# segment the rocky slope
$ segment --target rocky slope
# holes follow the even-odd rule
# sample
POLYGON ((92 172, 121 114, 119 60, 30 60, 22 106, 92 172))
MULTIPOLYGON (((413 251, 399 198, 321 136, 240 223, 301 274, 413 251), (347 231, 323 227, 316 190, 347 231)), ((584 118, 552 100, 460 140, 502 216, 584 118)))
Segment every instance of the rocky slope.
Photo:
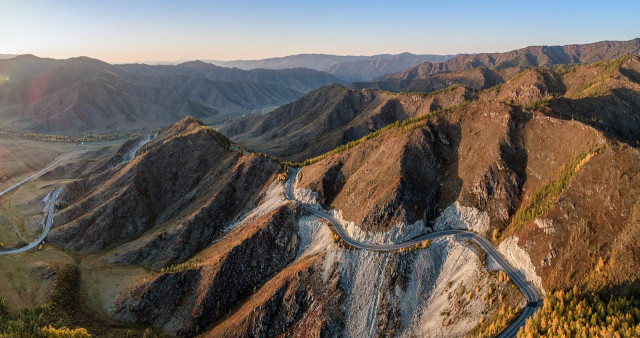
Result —
MULTIPOLYGON (((283 183, 275 179, 283 167, 266 157, 235 152, 229 140, 193 119, 186 119, 158 132, 156 137, 128 141, 119 149, 108 149, 88 155, 99 160, 50 173, 45 180, 54 180, 73 172, 76 178, 64 188, 59 201, 63 207, 57 214, 47 242, 73 253, 81 287, 77 301, 93 315, 106 318, 120 327, 135 326, 152 327, 167 334, 180 336, 303 335, 313 332, 323 335, 421 335, 433 331, 455 336, 466 334, 482 318, 491 318, 500 308, 489 304, 486 297, 490 289, 495 302, 500 297, 507 306, 523 306, 523 299, 515 289, 497 278, 475 247, 464 241, 453 239, 436 241, 430 248, 417 252, 385 253, 345 250, 335 243, 324 221, 309 215, 296 203, 285 201, 282 196, 283 183), (115 284, 111 282, 104 276, 120 276, 115 284), (133 151, 137 154, 132 158, 125 155, 133 151)), ((448 142, 443 136, 437 136, 436 147, 448 142)), ((418 148, 426 156, 434 149, 418 148)), ((406 204, 419 198, 411 195, 406 204)))
POLYGON ((331 85, 314 91, 291 103, 283 106, 267 114, 248 117, 234 121, 220 130, 249 149, 268 153, 289 160, 299 161, 319 155, 341 145, 360 138, 391 123, 411 118, 444 108, 461 104, 465 101, 476 97, 476 93, 464 87, 453 87, 443 91, 426 95, 416 94, 399 94, 370 89, 351 90, 339 85, 331 85))
POLYGON ((630 56, 608 61, 565 68, 531 69, 520 74, 503 85, 480 94, 478 99, 463 108, 451 110, 404 125, 395 126, 366 141, 355 144, 303 168, 299 180, 300 196, 315 200, 344 219, 345 227, 355 228, 350 233, 362 240, 384 242, 405 240, 421 232, 450 227, 472 229, 493 239, 513 264, 526 272, 528 278, 543 291, 579 285, 588 290, 628 294, 637 291, 637 267, 635 231, 630 228, 636 217, 635 197, 638 186, 634 169, 639 155, 637 145, 640 135, 636 129, 640 107, 636 99, 640 93, 637 73, 640 68, 640 57, 630 56))
MULTIPOLYGON (((627 119, 635 118, 639 110, 631 95, 615 95, 621 91, 639 91, 635 73, 640 67, 639 57, 625 58, 567 68, 542 68, 525 71, 499 87, 479 93, 469 103, 396 124, 320 158, 302 168, 295 186, 297 197, 330 210, 341 221, 351 237, 365 242, 392 243, 406 240, 429 231, 456 228, 473 230, 490 238, 509 261, 524 273, 541 292, 576 285, 588 290, 620 294, 637 292, 637 242, 635 238, 638 150, 627 139, 638 136, 633 128, 616 127, 616 119, 599 113, 600 120, 588 122, 600 110, 574 111, 574 118, 566 117, 566 107, 577 107, 586 98, 604 107, 603 100, 627 106, 627 119)), ((177 335, 300 335, 304 332, 353 336, 388 335, 411 336, 438 332, 449 337, 467 335, 479 322, 524 304, 519 292, 492 272, 493 262, 485 260, 478 248, 457 237, 434 241, 428 249, 395 253, 380 253, 339 248, 325 222, 303 212, 295 203, 285 203, 279 195, 282 184, 261 181, 264 193, 257 209, 225 221, 227 225, 201 246, 190 246, 186 243, 200 243, 193 237, 177 246, 163 224, 150 235, 170 240, 154 248, 148 232, 116 247, 105 247, 97 250, 104 261, 166 268, 119 291, 117 300, 103 305, 108 315, 126 322, 144 323, 177 335), (148 255, 145 250, 162 247, 161 256, 148 255), (186 247, 190 255, 176 255, 186 247)), ((323 106, 329 96, 339 102, 356 102, 376 90, 352 91, 334 85, 332 95, 318 96, 309 106, 323 106)), ((148 144, 148 152, 124 166, 140 165, 166 135, 148 144)), ((71 220, 74 202, 58 216, 69 218, 68 228, 83 223, 71 220)), ((83 251, 83 240, 71 240, 69 247, 83 251)), ((219 224, 210 217, 208 223, 195 223, 195 229, 219 224)), ((59 243, 64 232, 54 233, 50 239, 59 243)), ((115 181, 104 174, 102 180, 115 181)), ((251 157, 234 153, 233 157, 251 157)))
POLYGON ((60 197, 68 207, 60 213, 47 239, 64 247, 86 253, 110 251, 108 260, 152 266, 162 266, 185 260, 203 248, 218 236, 226 225, 241 215, 244 210, 257 202, 279 168, 279 164, 260 156, 245 156, 231 150, 227 138, 190 120, 184 120, 160 132, 157 137, 139 149, 135 158, 129 162, 110 167, 98 165, 83 178, 67 186, 60 197))

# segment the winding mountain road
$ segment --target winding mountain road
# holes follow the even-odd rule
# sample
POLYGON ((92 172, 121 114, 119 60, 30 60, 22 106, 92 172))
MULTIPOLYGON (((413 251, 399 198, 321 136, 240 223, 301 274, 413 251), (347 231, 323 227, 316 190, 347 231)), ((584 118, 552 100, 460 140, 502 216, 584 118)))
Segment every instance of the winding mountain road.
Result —
POLYGON ((80 149, 62 156, 58 159, 54 161, 42 169, 22 180, 16 183, 2 191, 0 191, 0 196, 1 196, 11 191, 21 185, 33 179, 38 177, 46 172, 61 162, 78 156, 87 151, 87 148, 80 148, 80 149))
MULTIPOLYGON (((43 225, 43 233, 33 242, 23 247, 9 250, 0 250, 0 255, 9 254, 13 254, 26 251, 36 247, 44 240, 51 228, 53 221, 55 202, 61 189, 59 188, 49 193, 48 198, 48 204, 46 207, 47 213, 43 225)), ((86 152, 88 148, 80 148, 77 150, 62 156, 42 169, 0 192, 0 196, 1 196, 11 191, 21 185, 33 179, 38 177, 51 169, 61 162, 78 156, 86 152)))
POLYGON ((413 246, 425 240, 431 240, 447 236, 456 236, 463 239, 470 239, 477 243, 487 254, 510 278, 523 294, 527 302, 527 304, 523 311, 517 319, 501 333, 499 337, 514 337, 519 329, 524 326, 527 318, 531 317, 542 304, 541 298, 538 292, 532 284, 527 281, 523 274, 508 263, 503 257, 491 244, 488 240, 476 233, 464 230, 459 230, 453 229, 434 232, 423 235, 402 243, 392 244, 384 244, 366 243, 355 240, 349 237, 344 230, 341 225, 333 216, 326 212, 315 208, 311 205, 307 204, 295 199, 293 191, 293 185, 295 181, 299 170, 294 168, 289 168, 289 178, 285 183, 284 195, 286 199, 298 202, 309 212, 330 222, 344 242, 352 246, 360 249, 383 252, 395 251, 413 246))
POLYGON ((13 254, 26 251, 36 247, 42 242, 47 235, 51 228, 53 222, 53 218, 55 205, 55 201, 58 195, 62 188, 59 188, 49 193, 48 198, 48 204, 46 208, 47 214, 43 224, 43 233, 36 240, 25 246, 20 248, 8 250, 0 251, 0 255, 7 254, 13 254))

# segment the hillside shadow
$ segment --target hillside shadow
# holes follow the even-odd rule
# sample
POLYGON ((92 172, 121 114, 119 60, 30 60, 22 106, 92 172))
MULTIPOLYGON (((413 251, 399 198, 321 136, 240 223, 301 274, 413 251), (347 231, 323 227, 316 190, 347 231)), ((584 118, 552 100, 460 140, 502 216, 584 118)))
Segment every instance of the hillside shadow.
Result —
POLYGON ((619 69, 620 73, 621 73, 626 76, 633 81, 637 83, 640 83, 640 73, 639 73, 633 69, 627 68, 621 68, 619 69))
POLYGON ((640 279, 636 279, 632 281, 626 281, 622 283, 608 286, 604 288, 597 292, 602 299, 607 299, 610 297, 638 297, 640 294, 640 279))
POLYGON ((438 133, 436 136, 439 146, 435 147, 436 151, 436 155, 440 162, 439 183, 436 192, 434 207, 429 214, 425 212, 426 219, 431 223, 437 218, 442 211, 456 201, 462 190, 463 181, 459 174, 459 148, 462 138, 462 134, 460 125, 450 123, 441 119, 437 121, 437 125, 431 127, 435 129, 438 133))
POLYGON ((549 105, 549 110, 545 111, 545 115, 559 119, 566 120, 575 120, 586 125, 588 125, 604 133, 606 137, 627 143, 637 148, 640 141, 640 100, 638 100, 638 93, 626 88, 612 89, 609 94, 593 97, 578 99, 560 98, 552 100, 549 105))
POLYGON ((503 203, 506 205, 508 218, 504 219, 503 222, 507 223, 509 218, 516 212, 518 205, 522 197, 522 191, 524 184, 527 180, 527 176, 528 154, 525 147, 522 131, 526 124, 531 118, 531 114, 525 112, 519 107, 515 107, 510 113, 510 117, 514 124, 508 132, 509 143, 500 142, 500 157, 508 169, 514 173, 517 179, 512 187, 515 190, 510 190, 514 195, 503 203))
POLYGON ((397 121, 402 121, 410 117, 405 111, 403 106, 398 99, 391 99, 384 104, 381 108, 379 114, 373 115, 369 120, 371 124, 375 130, 384 127, 397 121))
POLYGON ((325 208, 329 209, 329 207, 337 196, 342 190, 346 181, 345 175, 342 170, 343 164, 342 162, 338 162, 338 163, 332 166, 327 170, 326 170, 321 179, 322 189, 322 196, 323 198, 322 203, 325 208))

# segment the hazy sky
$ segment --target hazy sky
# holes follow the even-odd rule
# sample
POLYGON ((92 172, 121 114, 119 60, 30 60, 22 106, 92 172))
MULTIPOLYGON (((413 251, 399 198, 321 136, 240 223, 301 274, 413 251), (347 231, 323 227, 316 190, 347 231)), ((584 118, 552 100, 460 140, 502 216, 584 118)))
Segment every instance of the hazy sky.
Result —
POLYGON ((457 1, 453 0, 431 1, 348 1, 344 0, 250 1, 245 0, 225 1, 140 1, 134 0, 118 1, 64 1, 0 0, 0 53, 15 54, 29 53, 47 57, 62 58, 84 55, 112 62, 191 59, 251 59, 305 53, 316 53, 362 55, 403 52, 441 54, 505 51, 531 45, 551 45, 593 42, 601 40, 628 40, 640 36, 640 1, 561 1, 457 1))

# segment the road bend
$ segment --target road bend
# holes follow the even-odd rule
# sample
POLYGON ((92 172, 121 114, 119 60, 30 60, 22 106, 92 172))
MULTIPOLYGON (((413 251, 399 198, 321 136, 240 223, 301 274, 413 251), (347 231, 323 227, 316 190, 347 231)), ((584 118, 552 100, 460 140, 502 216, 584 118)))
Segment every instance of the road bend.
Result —
POLYGON ((285 184, 284 195, 286 199, 298 202, 309 212, 314 215, 324 219, 331 223, 337 233, 345 243, 359 249, 382 252, 397 251, 401 249, 411 247, 425 240, 432 240, 443 237, 450 236, 455 236, 459 238, 472 240, 480 246, 487 254, 510 278, 523 294, 527 302, 527 305, 517 319, 508 326, 498 337, 515 337, 519 329, 525 325, 527 319, 533 315, 542 304, 541 298, 536 288, 526 279, 522 273, 509 264, 507 260, 493 247, 489 241, 479 234, 470 231, 454 229, 438 231, 419 236, 405 242, 393 244, 382 244, 362 242, 349 237, 343 228, 340 222, 330 214, 311 205, 296 199, 293 192, 293 188, 299 169, 293 168, 289 168, 289 177, 285 184))
MULTIPOLYGON (((0 255, 17 253, 26 251, 36 247, 42 242, 49 232, 51 228, 55 206, 55 202, 61 189, 59 188, 49 193, 48 198, 48 203, 45 208, 46 214, 43 224, 43 232, 39 238, 25 246, 20 248, 8 250, 1 250, 0 255)), ((87 147, 82 147, 77 150, 62 156, 45 167, 20 181, 7 188, 0 192, 0 196, 4 195, 23 184, 40 176, 54 167, 63 161, 76 157, 88 151, 87 147)))
POLYGON ((86 152, 88 148, 82 148, 67 154, 50 163, 50 164, 38 171, 20 181, 5 189, 0 192, 0 197, 7 193, 13 190, 23 184, 27 182, 40 176, 54 167, 61 162, 78 156, 86 152))
POLYGON ((51 228, 53 221, 53 217, 55 209, 55 202, 62 188, 59 188, 49 193, 48 198, 48 203, 46 207, 46 214, 42 224, 43 224, 43 231, 41 235, 34 241, 23 247, 15 249, 7 250, 0 251, 0 255, 9 254, 13 254, 23 252, 29 250, 38 246, 42 242, 49 232, 51 228))

